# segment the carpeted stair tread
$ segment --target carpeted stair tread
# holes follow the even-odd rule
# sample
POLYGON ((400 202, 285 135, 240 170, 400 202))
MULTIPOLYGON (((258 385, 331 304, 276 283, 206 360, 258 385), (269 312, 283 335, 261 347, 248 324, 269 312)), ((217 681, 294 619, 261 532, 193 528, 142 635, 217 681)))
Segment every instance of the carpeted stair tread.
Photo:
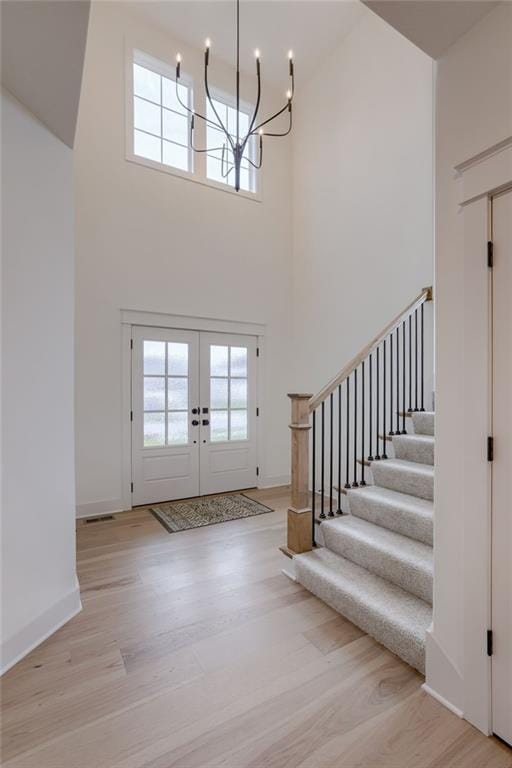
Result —
POLYGON ((370 522, 351 515, 345 515, 322 523, 322 532, 325 544, 328 549, 418 597, 428 603, 432 603, 432 561, 433 551, 431 546, 419 542, 370 522))
POLYGON ((434 465, 434 436, 421 434, 404 434, 402 435, 396 435, 392 437, 392 442, 395 458, 401 459, 418 463, 434 465))
POLYGON ((387 459, 371 462, 371 470, 375 485, 429 500, 433 500, 434 486, 434 466, 397 459, 387 459))
POLYGON ((417 434, 434 435, 435 421, 435 414, 431 411, 415 411, 411 413, 412 422, 413 420, 414 432, 417 434))
POLYGON ((348 491, 348 498, 351 515, 358 517, 431 546, 433 542, 433 502, 378 486, 367 486, 348 491))
POLYGON ((421 672, 424 672, 424 656, 425 634, 431 622, 431 606, 422 600, 326 548, 322 548, 294 557, 297 579, 303 586, 421 672))

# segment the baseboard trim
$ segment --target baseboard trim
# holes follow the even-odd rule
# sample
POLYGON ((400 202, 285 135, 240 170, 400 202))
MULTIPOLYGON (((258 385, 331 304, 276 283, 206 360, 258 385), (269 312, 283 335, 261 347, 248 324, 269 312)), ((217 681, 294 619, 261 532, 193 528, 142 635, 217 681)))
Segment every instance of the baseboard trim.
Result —
POLYGON ((78 580, 75 579, 76 583, 74 589, 24 627, 1 644, 1 659, 0 676, 6 672, 59 629, 82 610, 78 580))
POLYGON ((448 700, 438 693, 428 685, 425 682, 420 688, 433 698, 453 713, 460 718, 463 718, 463 712, 458 708, 449 702, 448 700))
POLYGON ((258 489, 267 489, 280 487, 284 486, 288 486, 290 483, 290 475, 283 475, 281 476, 270 476, 262 478, 258 485, 258 489))
POLYGON ((76 519, 89 518, 101 516, 108 514, 113 514, 125 511, 122 500, 119 498, 77 505, 76 510, 76 519))

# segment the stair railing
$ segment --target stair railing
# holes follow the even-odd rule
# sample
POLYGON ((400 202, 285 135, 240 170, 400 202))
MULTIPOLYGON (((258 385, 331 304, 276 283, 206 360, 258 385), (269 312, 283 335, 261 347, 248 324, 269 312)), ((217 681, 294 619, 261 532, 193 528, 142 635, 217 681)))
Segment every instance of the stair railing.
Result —
POLYGON ((348 490, 366 486, 365 472, 371 461, 387 460, 387 444, 393 435, 405 434, 407 413, 425 410, 425 328, 424 305, 433 299, 432 288, 428 286, 368 344, 324 387, 316 394, 289 394, 291 401, 291 505, 288 511, 287 530, 287 546, 281 549, 289 556, 311 550, 315 543, 315 525, 325 519, 343 514, 341 498, 348 490))

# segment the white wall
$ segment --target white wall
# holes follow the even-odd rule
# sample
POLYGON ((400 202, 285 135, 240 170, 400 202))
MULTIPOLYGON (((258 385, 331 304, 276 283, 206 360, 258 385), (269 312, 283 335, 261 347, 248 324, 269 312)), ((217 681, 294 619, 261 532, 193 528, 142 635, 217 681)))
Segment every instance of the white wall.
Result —
MULTIPOLYGON (((481 490, 471 486, 475 479, 467 476, 465 468, 468 451, 473 450, 477 420, 475 409, 487 408, 485 401, 468 399, 474 372, 465 355, 465 345, 473 342, 466 334, 468 303, 474 275, 464 244, 463 215, 459 206, 460 188, 453 167, 512 135, 512 4, 504 3, 491 12, 476 26, 454 44, 437 64, 437 177, 436 200, 436 369, 436 493, 434 613, 433 633, 429 640, 427 652, 427 683, 454 706, 466 713, 469 705, 465 692, 470 684, 464 677, 464 657, 469 639, 465 637, 464 590, 465 568, 471 569, 471 563, 466 562, 464 535, 469 511, 465 500, 481 490)), ((485 627, 480 627, 483 654, 484 650, 485 627)), ((471 595, 466 600, 466 609, 471 610, 471 595)), ((484 242, 487 234, 483 232, 479 235, 484 242)), ((473 307, 473 314, 481 308, 473 307)))
MULTIPOLYGON (((135 15, 124 3, 95 3, 92 7, 75 153, 77 238, 76 394, 77 464, 77 501, 79 514, 89 514, 122 508, 121 449, 123 415, 121 411, 121 309, 201 316, 266 324, 262 413, 264 437, 260 452, 262 484, 284 481, 289 473, 288 401, 289 377, 291 219, 289 145, 286 140, 267 141, 261 203, 125 161, 125 39, 144 51, 173 64, 175 51, 183 53, 185 68, 202 88, 202 54, 173 39, 169 33, 135 15)), ((233 88, 233 73, 220 65, 215 67, 220 87, 233 88)))
POLYGON ((75 572, 73 381, 73 201, 72 152, 7 92, 2 92, 2 507, 2 670, 8 667, 81 608, 75 572))
POLYGON ((425 286, 432 284, 433 256, 432 215, 433 202, 432 177, 432 60, 366 8, 361 20, 298 94, 293 141, 293 287, 295 338, 297 361, 295 391, 317 391, 425 286))

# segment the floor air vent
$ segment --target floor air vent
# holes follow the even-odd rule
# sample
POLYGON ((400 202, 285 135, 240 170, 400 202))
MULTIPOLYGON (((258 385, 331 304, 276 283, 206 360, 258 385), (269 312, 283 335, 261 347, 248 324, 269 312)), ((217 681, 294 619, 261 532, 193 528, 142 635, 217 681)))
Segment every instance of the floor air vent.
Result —
POLYGON ((95 523, 112 520, 114 520, 114 516, 112 515, 104 515, 106 516, 101 516, 89 518, 86 518, 85 521, 86 524, 95 523))

